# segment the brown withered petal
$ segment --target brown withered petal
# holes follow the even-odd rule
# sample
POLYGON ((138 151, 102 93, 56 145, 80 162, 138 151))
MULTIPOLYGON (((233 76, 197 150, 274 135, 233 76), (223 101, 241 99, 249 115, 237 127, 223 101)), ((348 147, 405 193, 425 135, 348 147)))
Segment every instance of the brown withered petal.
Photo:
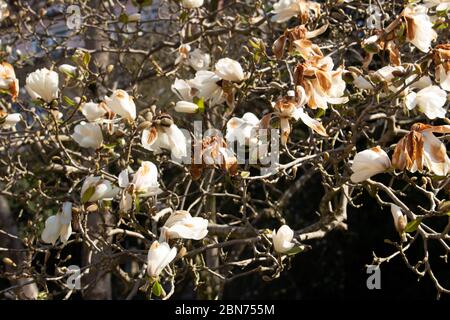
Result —
POLYGON ((281 141, 282 145, 286 145, 291 131, 290 124, 288 118, 283 117, 281 118, 280 119, 281 137, 281 141))
POLYGON ((325 72, 321 70, 316 70, 315 73, 317 79, 321 88, 322 88, 322 91, 326 92, 330 89, 332 85, 332 81, 330 76, 329 73, 325 72))
POLYGON ((274 54, 277 59, 281 59, 283 57, 287 38, 285 35, 282 35, 274 42, 272 46, 272 50, 274 54))
POLYGON ((404 16, 406 23, 406 35, 409 41, 415 38, 415 33, 414 20, 413 18, 408 16, 404 16))
POLYGON ((389 41, 386 46, 386 50, 388 51, 391 64, 398 66, 401 65, 401 58, 399 49, 393 41, 389 41))
POLYGON ((156 127, 152 126, 149 130, 150 131, 148 137, 147 143, 150 144, 151 144, 157 139, 158 135, 158 131, 157 131, 156 127))

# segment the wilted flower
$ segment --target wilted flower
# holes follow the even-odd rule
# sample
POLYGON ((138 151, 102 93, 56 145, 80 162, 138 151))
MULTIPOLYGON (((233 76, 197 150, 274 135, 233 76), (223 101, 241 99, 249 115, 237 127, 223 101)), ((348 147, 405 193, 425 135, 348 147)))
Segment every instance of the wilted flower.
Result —
POLYGON ((204 0, 182 0, 181 3, 184 8, 192 9, 193 8, 197 8, 203 5, 204 0))
POLYGON ((62 212, 60 212, 47 218, 44 229, 41 236, 42 241, 46 243, 51 243, 54 245, 59 237, 64 244, 66 244, 72 232, 72 228, 71 224, 72 220, 72 202, 64 202, 62 208, 62 212))
POLYGON ((436 80, 439 82, 441 87, 446 91, 450 91, 450 43, 446 44, 442 44, 438 45, 434 48, 435 74, 436 80))
POLYGON ((123 90, 119 89, 114 91, 110 97, 105 97, 105 101, 109 109, 110 109, 115 113, 124 118, 130 120, 134 120, 136 117, 136 107, 132 96, 129 96, 127 92, 123 90))
POLYGON ((7 129, 9 129, 15 126, 22 118, 21 114, 17 113, 9 114, 0 109, 0 128, 7 129))
POLYGON ((241 118, 236 117, 232 117, 227 123, 227 131, 225 137, 228 143, 236 141, 242 145, 249 145, 251 142, 255 143, 257 139, 256 132, 260 121, 257 116, 250 112, 246 112, 241 118))
POLYGON ((26 79, 26 83, 25 88, 32 99, 41 99, 47 102, 50 102, 58 97, 59 93, 58 82, 59 84, 58 74, 54 71, 49 70, 45 68, 43 68, 35 71, 28 75, 26 79))
POLYGON ((1 62, 0 65, 0 90, 7 90, 12 97, 14 101, 15 100, 18 94, 19 88, 19 83, 17 78, 16 77, 14 69, 12 65, 6 62, 1 62))
POLYGON ((437 126, 433 126, 420 123, 416 123, 411 127, 411 131, 397 143, 392 159, 392 163, 395 168, 402 170, 408 170, 411 172, 422 171, 424 165, 432 172, 439 176, 445 176, 448 174, 450 166, 450 160, 447 154, 445 144, 435 137, 433 133, 450 133, 450 125, 437 126))
POLYGON ((100 201, 98 200, 110 200, 115 197, 119 193, 119 189, 113 186, 111 182, 107 180, 97 176, 89 176, 85 178, 85 179, 81 189, 81 203, 100 201))
POLYGON ((319 108, 323 109, 327 109, 329 104, 342 104, 348 101, 348 97, 343 97, 346 86, 345 82, 342 78, 343 69, 339 68, 333 71, 334 64, 330 57, 315 57, 302 64, 298 64, 295 69, 295 81, 296 85, 303 87, 307 97, 307 106, 313 109, 319 108))
POLYGON ((103 118, 109 111, 107 106, 106 103, 102 102, 98 103, 92 102, 86 102, 81 105, 81 111, 82 113, 86 118, 89 122, 94 122, 98 120, 103 118))
POLYGON ((244 80, 245 76, 242 67, 239 62, 229 58, 221 58, 215 65, 215 72, 217 76, 224 80, 230 81, 237 82, 244 80))
POLYGON ((103 142, 103 138, 102 131, 99 125, 94 123, 88 123, 82 122, 74 127, 74 132, 71 137, 82 147, 85 148, 91 148, 96 149, 100 148, 103 142))
POLYGON ((229 149, 227 144, 221 136, 208 136, 194 146, 195 153, 192 162, 190 172, 194 180, 200 178, 204 168, 207 167, 218 167, 232 175, 237 175, 237 159, 233 152, 229 149))
POLYGON ((161 231, 161 235, 164 240, 180 238, 187 239, 202 240, 207 234, 208 220, 200 217, 192 217, 188 211, 178 210, 173 213, 167 220, 164 225, 161 231))
POLYGON ((437 38, 437 33, 433 29, 433 24, 427 14, 427 8, 422 5, 409 5, 403 10, 402 15, 405 21, 406 25, 406 37, 407 41, 411 43, 421 51, 424 52, 428 52, 431 46, 431 42, 437 38))
POLYGON ((285 253, 292 249, 295 245, 296 244, 292 242, 294 234, 293 230, 287 225, 282 225, 278 230, 278 231, 273 230, 272 233, 272 239, 274 248, 276 252, 281 253, 285 253))
POLYGON ((191 48, 189 44, 181 44, 178 49, 178 56, 175 61, 175 65, 179 64, 186 61, 188 58, 191 48))
POLYGON ((208 53, 204 53, 201 49, 196 49, 190 53, 188 61, 190 66, 197 71, 204 70, 205 70, 209 67, 211 59, 209 54, 208 53))
POLYGON ((272 22, 273 21, 280 23, 284 22, 295 16, 299 16, 302 25, 308 21, 310 12, 312 12, 314 16, 318 16, 320 12, 320 4, 311 1, 303 0, 280 0, 273 5, 273 11, 271 11, 275 14, 272 18, 272 22))
POLYGON ((147 272, 149 276, 153 278, 157 278, 163 270, 176 256, 177 252, 177 248, 170 248, 169 244, 165 242, 159 243, 158 241, 154 241, 151 246, 148 253, 147 262, 147 272))
POLYGON ((273 43, 272 50, 275 56, 279 59, 281 59, 284 53, 287 42, 289 45, 287 51, 290 53, 296 51, 306 60, 315 57, 322 57, 323 55, 318 45, 317 45, 308 40, 319 35, 326 31, 327 25, 313 31, 308 31, 304 25, 300 25, 290 29, 288 29, 273 43))
POLYGON ((162 152, 162 149, 170 150, 172 155, 177 158, 182 158, 186 156, 188 150, 187 139, 181 130, 173 123, 173 119, 167 114, 163 114, 153 119, 152 126, 148 129, 143 130, 141 140, 143 147, 148 150, 152 151, 157 154, 162 152))
POLYGON ((447 96, 446 92, 437 86, 429 86, 422 89, 418 92, 410 92, 406 97, 404 101, 407 108, 411 110, 417 107, 420 111, 424 113, 429 119, 441 118, 445 118, 446 112, 447 112, 444 106, 447 100, 447 96))
POLYGON ((391 167, 391 162, 388 155, 378 146, 365 150, 356 154, 353 161, 352 168, 353 173, 351 176, 351 182, 358 183, 364 181, 377 174, 384 172, 391 167))

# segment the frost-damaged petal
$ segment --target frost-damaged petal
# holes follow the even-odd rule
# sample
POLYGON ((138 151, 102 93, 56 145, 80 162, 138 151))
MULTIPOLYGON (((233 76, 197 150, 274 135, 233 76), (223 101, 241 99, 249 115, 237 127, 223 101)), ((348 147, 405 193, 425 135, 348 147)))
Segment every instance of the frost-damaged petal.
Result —
POLYGON ((306 125, 312 129, 317 133, 323 136, 328 136, 325 129, 320 121, 317 120, 312 118, 301 108, 299 108, 300 112, 299 113, 300 118, 303 122, 306 125))

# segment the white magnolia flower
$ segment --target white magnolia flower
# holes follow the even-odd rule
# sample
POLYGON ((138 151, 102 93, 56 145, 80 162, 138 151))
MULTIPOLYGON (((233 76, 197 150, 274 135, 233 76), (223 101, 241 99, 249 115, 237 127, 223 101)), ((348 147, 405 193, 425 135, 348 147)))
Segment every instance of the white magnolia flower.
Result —
POLYGON ((403 214, 401 208, 395 204, 391 204, 391 211, 395 228, 401 234, 403 233, 407 224, 407 216, 403 214))
POLYGON ((166 240, 179 238, 188 239, 200 240, 204 238, 207 234, 208 220, 200 217, 192 217, 188 211, 180 210, 174 212, 167 220, 164 225, 161 232, 162 239, 166 240))
POLYGON ((190 8, 197 8, 203 5, 204 0, 182 0, 183 1, 181 3, 184 8, 192 9, 190 8))
POLYGON ((272 21, 279 23, 285 22, 291 18, 298 15, 302 16, 302 20, 305 20, 305 16, 308 17, 310 10, 314 11, 316 15, 320 12, 320 6, 317 2, 302 0, 280 0, 273 5, 273 9, 272 13, 276 14, 272 17, 272 21))
POLYGON ((450 91, 450 69, 448 70, 447 71, 443 64, 436 67, 436 80, 439 81, 441 88, 447 91, 450 91))
POLYGON ((10 129, 14 127, 22 118, 21 114, 17 113, 9 114, 3 114, 3 113, 0 109, 0 128, 6 129, 10 129))
POLYGON ((194 89, 195 95, 199 98, 203 98, 209 101, 211 107, 221 103, 225 101, 224 93, 221 87, 217 83, 222 79, 211 71, 202 70, 196 72, 195 78, 187 81, 190 87, 194 89))
POLYGON ((0 90, 5 90, 9 92, 13 98, 14 99, 17 97, 19 89, 19 83, 17 78, 16 77, 14 69, 12 65, 6 62, 1 62, 0 65, 0 90))
POLYGON ((113 184, 109 181, 97 176, 89 176, 85 178, 85 179, 81 189, 81 199, 83 203, 89 202, 93 202, 101 200, 111 200, 117 195, 120 190, 112 185, 113 184))
POLYGON ((4 19, 9 16, 8 4, 4 0, 0 0, 0 22, 4 19))
POLYGON ((260 121, 257 116, 250 112, 246 112, 242 118, 234 117, 230 119, 227 123, 227 131, 225 137, 228 143, 236 141, 242 145, 248 145, 251 143, 256 143, 257 140, 256 131, 259 125, 260 121))
POLYGON ((353 173, 351 176, 351 182, 358 183, 364 181, 377 174, 381 173, 385 171, 391 167, 391 162, 388 155, 378 146, 373 148, 365 150, 356 154, 353 161, 352 168, 353 173))
POLYGON ((357 76, 353 82, 353 85, 358 88, 364 90, 373 90, 374 88, 374 87, 364 76, 360 75, 358 76, 357 76))
MULTIPOLYGON (((152 162, 148 161, 143 161, 138 171, 134 175, 131 183, 135 192, 142 196, 158 195, 161 192, 158 181, 157 182, 158 174, 157 167, 152 162)), ((120 173, 118 181, 119 187, 126 188, 130 186, 128 175, 128 170, 126 169, 120 173)))
POLYGON ((196 104, 191 102, 185 101, 178 101, 175 106, 175 110, 176 112, 185 113, 195 113, 199 110, 199 106, 196 104))
POLYGON ((41 236, 42 241, 46 243, 51 243, 54 245, 59 237, 64 244, 66 244, 72 232, 71 222, 72 220, 72 202, 64 202, 62 208, 62 212, 60 212, 47 218, 44 229, 41 236))
POLYGON ((129 96, 127 92, 123 90, 119 89, 114 91, 110 97, 105 97, 105 101, 107 105, 113 112, 126 119, 133 120, 136 118, 136 107, 132 96, 129 96))
POLYGON ((403 10, 402 15, 406 21, 406 39, 421 51, 427 53, 425 52, 429 52, 431 46, 431 42, 437 38, 437 34, 433 28, 433 24, 427 14, 427 8, 422 5, 409 5, 403 10))
POLYGON ((82 113, 86 118, 89 122, 95 122, 95 121, 103 118, 105 114, 107 114, 108 110, 106 104, 103 102, 97 103, 90 101, 92 102, 87 102, 82 104, 81 107, 81 111, 82 113))
POLYGON ((91 148, 96 149, 100 148, 103 142, 103 138, 102 131, 99 125, 94 123, 88 123, 82 122, 74 127, 74 132, 71 137, 82 147, 85 148, 91 148))
POLYGON ((204 70, 208 69, 209 66, 211 61, 210 55, 208 53, 204 53, 201 49, 196 49, 190 53, 188 61, 190 66, 197 71, 204 70))
POLYGON ((436 11, 443 11, 450 10, 450 0, 424 0, 424 2, 425 6, 429 8, 436 7, 436 11))
POLYGON ((292 242, 294 234, 293 230, 287 225, 282 225, 278 230, 278 231, 273 230, 272 233, 272 239, 274 248, 276 252, 281 253, 285 253, 292 249, 294 247, 295 243, 292 242))
POLYGON ((188 146, 186 137, 183 133, 174 123, 169 126, 159 125, 159 126, 148 129, 143 130, 141 141, 142 144, 145 149, 152 151, 157 154, 162 152, 162 149, 169 150, 171 151, 172 156, 179 159, 185 157, 187 154, 187 150, 188 146))
POLYGON ((175 61, 175 65, 177 65, 183 62, 184 63, 188 58, 191 48, 189 44, 181 44, 178 49, 178 55, 175 61))
POLYGON ((169 244, 165 242, 159 243, 158 241, 154 241, 151 246, 148 253, 147 262, 147 272, 149 276, 153 278, 157 278, 163 270, 176 256, 177 252, 177 248, 170 248, 169 244))
POLYGON ((172 92, 173 92, 182 100, 188 101, 192 101, 193 96, 192 91, 192 89, 190 85, 187 81, 180 79, 177 78, 174 83, 171 87, 172 92))
POLYGON ((72 76, 75 76, 77 72, 77 68, 78 67, 67 64, 62 64, 64 65, 60 65, 58 69, 61 73, 68 74, 72 76))
POLYGON ((221 58, 215 65, 215 71, 216 75, 220 77, 221 79, 229 81, 234 81, 238 82, 244 80, 245 76, 242 67, 239 62, 229 58, 221 58))
POLYGON ((437 86, 429 86, 422 89, 417 93, 411 92, 406 96, 404 102, 407 108, 411 110, 417 107, 422 112, 430 119, 441 118, 445 118, 446 112, 447 112, 444 106, 447 100, 447 96, 446 92, 437 86))
POLYGON ((59 93, 58 82, 59 84, 58 74, 54 71, 49 70, 45 68, 43 68, 35 71, 28 75, 26 79, 26 83, 25 88, 32 99, 41 99, 47 102, 50 102, 58 97, 59 93))

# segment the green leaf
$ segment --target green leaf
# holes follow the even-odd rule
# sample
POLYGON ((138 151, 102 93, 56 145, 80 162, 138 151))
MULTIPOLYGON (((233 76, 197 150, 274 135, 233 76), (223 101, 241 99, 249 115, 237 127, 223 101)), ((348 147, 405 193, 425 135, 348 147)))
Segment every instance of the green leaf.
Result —
POLYGON ((411 221, 407 224, 405 228, 405 232, 410 233, 416 231, 420 224, 422 220, 423 219, 418 219, 411 221))
POLYGON ((245 179, 249 177, 250 176, 250 172, 246 171, 241 171, 240 176, 241 174, 241 177, 245 179))
POLYGON ((320 110, 316 113, 315 118, 320 118, 324 116, 325 114, 325 110, 323 109, 318 109, 320 110))
POLYGON ((91 59, 91 56, 89 52, 83 52, 83 60, 82 60, 84 65, 86 66, 84 67, 88 67, 89 63, 91 59))
POLYGON ((81 203, 83 203, 83 204, 89 201, 89 200, 95 192, 96 188, 94 186, 90 186, 83 194, 81 198, 81 203))
POLYGON ((128 16, 126 14, 122 13, 123 14, 120 14, 119 18, 119 22, 126 24, 128 21, 128 16))
POLYGON ((143 7, 147 6, 151 6, 153 1, 151 0, 133 0, 132 3, 136 6, 143 7))
POLYGON ((111 143, 109 144, 103 144, 102 147, 106 149, 114 149, 117 145, 117 143, 111 143))
POLYGON ((136 213, 139 213, 140 211, 140 200, 139 196, 136 196, 135 199, 135 203, 136 213))
POLYGON ((292 249, 285 253, 288 255, 295 255, 303 251, 304 251, 304 247, 302 246, 294 246, 292 249))
POLYGON ((72 99, 67 96, 63 96, 63 99, 64 103, 65 103, 70 106, 75 107, 77 106, 76 102, 72 100, 72 99))
POLYGON ((450 210, 448 213, 447 211, 447 214, 450 218, 450 210))
POLYGON ((162 294, 162 288, 159 282, 157 281, 155 281, 152 286, 152 291, 153 295, 158 296, 156 297, 160 297, 162 294))
POLYGON ((200 98, 200 99, 196 97, 194 97, 194 103, 196 103, 197 104, 199 108, 199 112, 204 113, 205 110, 204 97, 200 98))

